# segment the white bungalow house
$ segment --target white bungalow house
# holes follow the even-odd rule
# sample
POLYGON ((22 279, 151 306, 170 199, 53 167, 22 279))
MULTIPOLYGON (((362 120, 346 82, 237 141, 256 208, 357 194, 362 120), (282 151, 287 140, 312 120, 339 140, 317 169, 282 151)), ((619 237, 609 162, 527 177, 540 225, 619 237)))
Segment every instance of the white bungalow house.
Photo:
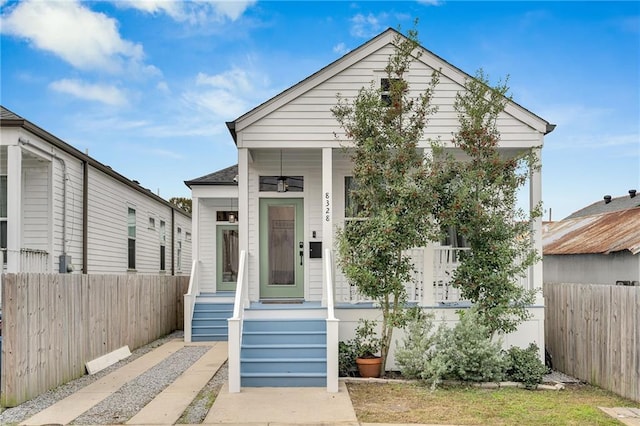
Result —
MULTIPOLYGON (((330 110, 337 103, 336 94, 353 98, 359 89, 372 83, 380 84, 397 31, 389 29, 309 77, 227 124, 238 151, 237 165, 185 182, 192 190, 193 207, 194 259, 189 292, 185 297, 185 340, 229 339, 229 386, 231 392, 239 392, 243 386, 326 386, 331 393, 338 390, 337 354, 338 341, 350 339, 359 318, 380 318, 380 312, 342 277, 333 255, 336 230, 343 226, 352 166, 348 150, 348 142, 330 110)), ((450 322, 458 319, 455 310, 464 305, 455 289, 449 285, 450 272, 455 268, 459 248, 453 240, 449 246, 437 243, 410 251, 416 266, 415 282, 407 283, 408 299, 450 322)), ((434 69, 442 73, 434 98, 440 109, 430 122, 420 149, 429 150, 428 138, 450 139, 458 124, 453 105, 456 93, 462 89, 470 76, 424 48, 423 54, 407 75, 412 90, 424 90, 434 69)), ((544 137, 555 126, 511 101, 500 117, 501 148, 506 155, 524 150, 540 150, 544 137)), ((532 319, 521 325, 518 331, 505 337, 505 345, 525 346, 535 341, 544 353, 544 303, 540 292, 535 306, 531 306, 532 319)), ((531 174, 529 186, 531 206, 541 201, 541 174, 537 170, 531 174)), ((537 263, 521 285, 537 289, 542 288, 542 263, 537 263)), ((536 221, 534 246, 541 252, 541 221, 536 221)), ((386 368, 394 368, 393 349, 386 368)))
POLYGON ((4 107, 0 108, 0 272, 12 272, 117 274, 123 273, 187 275, 190 271, 191 259, 191 216, 152 192, 85 154, 29 121, 4 107))

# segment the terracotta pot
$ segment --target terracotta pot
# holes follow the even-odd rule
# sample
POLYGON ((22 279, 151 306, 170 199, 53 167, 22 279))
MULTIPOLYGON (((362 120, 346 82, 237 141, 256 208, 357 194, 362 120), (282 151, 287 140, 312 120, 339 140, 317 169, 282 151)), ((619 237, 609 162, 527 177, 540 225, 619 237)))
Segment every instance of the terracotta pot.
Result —
POLYGON ((381 357, 376 357, 374 358, 356 358, 356 363, 358 366, 359 373, 361 377, 369 378, 370 377, 376 378, 380 376, 380 372, 382 360, 381 357))

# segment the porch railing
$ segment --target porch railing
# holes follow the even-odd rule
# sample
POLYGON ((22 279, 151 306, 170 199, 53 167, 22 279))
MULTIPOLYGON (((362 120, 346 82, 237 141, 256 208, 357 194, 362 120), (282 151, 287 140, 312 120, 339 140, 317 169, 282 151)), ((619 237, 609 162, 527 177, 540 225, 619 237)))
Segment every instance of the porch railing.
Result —
POLYGON ((326 333, 327 390, 327 392, 338 392, 338 379, 339 373, 338 369, 339 321, 335 316, 334 307, 334 269, 333 254, 330 249, 325 249, 324 257, 325 279, 325 283, 327 306, 326 333))
POLYGON ((44 250, 25 248, 18 250, 14 250, 3 248, 0 251, 0 271, 6 272, 10 258, 13 256, 18 256, 18 270, 9 272, 40 273, 46 273, 51 272, 49 253, 44 250))
POLYGON ((196 299, 200 292, 199 289, 199 261, 193 259, 190 277, 188 290, 184 297, 184 339, 187 343, 191 342, 192 332, 191 326, 196 299))
POLYGON ((244 309, 248 303, 248 295, 247 282, 245 278, 247 263, 245 250, 241 250, 240 254, 234 305, 233 316, 228 319, 228 369, 229 393, 239 393, 241 386, 240 365, 240 355, 244 313, 244 309))
POLYGON ((460 257, 462 252, 469 250, 468 248, 457 248, 445 246, 433 247, 434 254, 433 279, 434 302, 437 304, 445 304, 455 302, 459 302, 463 300, 460 295, 460 289, 454 287, 452 283, 453 273, 460 263, 460 257))

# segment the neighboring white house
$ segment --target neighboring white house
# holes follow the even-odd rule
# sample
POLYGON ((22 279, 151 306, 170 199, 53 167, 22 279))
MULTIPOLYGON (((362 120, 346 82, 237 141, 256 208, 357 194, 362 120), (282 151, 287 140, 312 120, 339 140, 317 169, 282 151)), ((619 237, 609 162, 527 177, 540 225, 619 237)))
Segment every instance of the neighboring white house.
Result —
POLYGON ((613 198, 607 195, 604 200, 592 204, 574 213, 564 220, 545 224, 543 230, 544 278, 545 283, 563 283, 639 285, 640 279, 640 197, 636 197, 636 190, 630 190, 628 196, 613 198))
POLYGON ((4 107, 0 108, 0 272, 21 272, 107 274, 127 273, 189 275, 191 261, 191 216, 135 182, 130 180, 4 107))
MULTIPOLYGON (((194 266, 190 290, 185 301, 185 340, 227 339, 226 320, 214 326, 215 315, 205 313, 235 310, 229 323, 229 389, 235 393, 243 386, 326 386, 329 391, 337 391, 337 341, 352 338, 358 318, 380 318, 380 312, 343 278, 333 256, 336 230, 343 227, 352 167, 348 149, 349 142, 331 112, 339 93, 344 98, 353 98, 362 87, 381 84, 397 32, 389 29, 297 84, 227 124, 238 150, 238 165, 185 182, 193 191, 194 266), (303 336, 300 340, 291 339, 290 335, 303 336)), ((450 273, 456 267, 459 250, 454 243, 450 245, 435 244, 410 251, 416 267, 415 282, 406 284, 410 301, 436 313, 437 318, 457 321, 456 309, 469 305, 459 299, 459 291, 450 285, 450 273)), ((416 92, 425 89, 434 70, 440 70, 441 76, 433 99, 440 109, 431 119, 419 148, 428 154, 430 137, 448 141, 459 126, 453 106, 456 94, 463 89, 470 76, 422 47, 422 54, 405 77, 416 92)), ((511 101, 498 121, 504 155, 533 150, 539 153, 545 137, 555 126, 511 101)), ((518 331, 505 337, 505 345, 525 346, 535 341, 544 355, 544 302, 540 291, 530 320, 522 324, 518 331)), ((529 176, 530 205, 536 206, 541 200, 541 174, 537 169, 529 176)), ((533 266, 521 285, 531 289, 542 289, 542 263, 533 266)), ((534 246, 541 253, 541 219, 534 223, 534 246)), ((393 348, 387 367, 394 367, 393 348)))

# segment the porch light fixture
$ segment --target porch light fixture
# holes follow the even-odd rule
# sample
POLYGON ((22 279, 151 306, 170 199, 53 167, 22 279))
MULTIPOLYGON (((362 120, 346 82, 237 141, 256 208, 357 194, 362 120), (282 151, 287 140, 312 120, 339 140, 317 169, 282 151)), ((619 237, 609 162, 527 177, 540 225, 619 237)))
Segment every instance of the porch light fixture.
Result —
POLYGON ((236 216, 234 212, 233 202, 233 198, 231 198, 231 209, 228 215, 228 222, 231 223, 235 223, 236 221, 236 216))
POLYGON ((287 179, 284 175, 283 177, 282 168, 282 150, 280 150, 280 175, 277 180, 277 191, 278 193, 282 193, 287 192, 287 179))

